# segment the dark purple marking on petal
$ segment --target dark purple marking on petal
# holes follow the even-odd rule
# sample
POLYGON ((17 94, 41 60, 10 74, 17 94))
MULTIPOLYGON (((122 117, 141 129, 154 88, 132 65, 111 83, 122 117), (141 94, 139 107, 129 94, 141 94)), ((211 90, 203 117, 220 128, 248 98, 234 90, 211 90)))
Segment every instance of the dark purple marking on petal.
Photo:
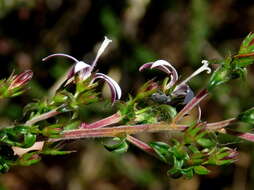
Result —
POLYGON ((107 82, 107 84, 109 85, 111 92, 112 99, 111 97, 111 99, 113 103, 117 100, 115 99, 120 99, 121 97, 121 89, 117 82, 115 81, 110 77, 102 73, 96 73, 94 77, 91 82, 92 83, 97 79, 102 79, 107 82))
POLYGON ((154 62, 150 62, 142 65, 139 69, 139 71, 143 71, 143 70, 148 68, 151 69, 157 69, 162 71, 169 75, 170 75, 171 79, 168 85, 167 84, 167 88, 171 88, 176 82, 178 79, 178 74, 176 70, 171 64, 164 60, 158 60, 154 62))

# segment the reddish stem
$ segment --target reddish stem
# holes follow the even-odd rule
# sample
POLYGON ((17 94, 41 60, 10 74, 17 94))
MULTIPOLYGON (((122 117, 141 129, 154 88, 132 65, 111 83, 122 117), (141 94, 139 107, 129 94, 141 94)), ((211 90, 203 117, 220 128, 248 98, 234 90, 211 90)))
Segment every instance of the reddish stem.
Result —
POLYGON ((113 114, 113 115, 98 121, 94 122, 90 124, 82 123, 80 129, 91 129, 100 128, 113 124, 115 124, 121 121, 122 118, 121 117, 120 113, 115 113, 117 114, 113 114))
POLYGON ((227 133, 231 135, 236 136, 242 139, 244 139, 248 141, 254 142, 254 134, 250 133, 240 132, 233 131, 231 130, 227 130, 227 133))
POLYGON ((236 118, 231 118, 229 119, 217 122, 212 123, 208 123, 207 125, 207 129, 210 130, 217 130, 225 127, 228 126, 233 123, 236 122, 236 118))
POLYGON ((127 141, 128 141, 137 147, 144 151, 148 153, 148 154, 155 155, 155 152, 149 145, 142 141, 132 136, 128 135, 127 137, 127 141))
POLYGON ((197 105, 208 95, 208 91, 205 89, 201 91, 186 105, 185 106, 176 116, 173 121, 173 123, 176 123, 178 121, 185 115, 189 112, 197 105))
POLYGON ((33 124, 43 120, 45 120, 49 118, 53 117, 61 113, 57 111, 56 110, 58 109, 53 109, 55 110, 52 110, 48 112, 42 114, 38 116, 36 116, 30 120, 29 120, 24 124, 28 126, 34 125, 33 124))
POLYGON ((250 53, 242 54, 239 54, 234 56, 234 58, 238 58, 249 57, 254 56, 254 52, 250 53))
MULTIPOLYGON (((49 139, 49 141, 55 141, 66 140, 75 139, 88 138, 109 137, 116 137, 134 134, 145 132, 153 133, 156 132, 161 132, 165 131, 172 132, 179 131, 177 132, 183 131, 187 127, 189 127, 185 125, 181 125, 162 123, 158 123, 156 124, 148 124, 129 126, 125 125, 121 126, 105 128, 79 129, 64 131, 62 137, 57 139, 49 139)), ((208 123, 206 129, 214 131, 225 127, 229 125, 235 121, 235 120, 236 119, 232 118, 230 119, 213 123, 208 123)))
POLYGON ((106 128, 84 129, 80 129, 64 131, 62 137, 57 139, 49 139, 49 141, 54 141, 67 140, 74 139, 87 138, 108 137, 116 137, 134 134, 145 132, 149 132, 172 131, 181 131, 183 130, 187 127, 183 125, 176 125, 161 123, 157 123, 159 124, 147 124, 130 126, 126 126, 126 125, 122 126, 106 128))

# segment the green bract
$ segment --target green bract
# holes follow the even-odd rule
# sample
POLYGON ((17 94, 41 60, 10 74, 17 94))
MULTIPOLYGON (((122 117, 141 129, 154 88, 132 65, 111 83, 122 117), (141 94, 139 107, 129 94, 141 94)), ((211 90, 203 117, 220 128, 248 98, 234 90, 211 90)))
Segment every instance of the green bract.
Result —
POLYGON ((238 117, 239 120, 253 125, 254 123, 254 108, 251 108, 241 113, 238 117))

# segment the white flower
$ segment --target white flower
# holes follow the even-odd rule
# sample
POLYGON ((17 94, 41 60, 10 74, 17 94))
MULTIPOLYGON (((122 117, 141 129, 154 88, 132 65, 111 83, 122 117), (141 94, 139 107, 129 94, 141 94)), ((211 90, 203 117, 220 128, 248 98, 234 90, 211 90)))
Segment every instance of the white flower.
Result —
MULTIPOLYGON (((90 77, 92 72, 94 69, 96 65, 98 60, 108 46, 112 41, 106 37, 105 37, 103 42, 98 50, 95 58, 91 65, 88 64, 82 61, 80 61, 73 57, 69 55, 61 53, 54 54, 50 55, 43 59, 43 61, 47 61, 49 59, 53 57, 59 56, 66 57, 74 61, 76 63, 75 64, 69 72, 67 80, 71 79, 74 75, 78 74, 78 75, 81 80, 85 80, 90 77)), ((121 89, 117 82, 108 76, 102 73, 96 73, 91 80, 91 84, 92 83, 97 79, 103 79, 109 86, 111 90, 112 100, 113 104, 117 99, 120 99, 121 97, 121 89)))

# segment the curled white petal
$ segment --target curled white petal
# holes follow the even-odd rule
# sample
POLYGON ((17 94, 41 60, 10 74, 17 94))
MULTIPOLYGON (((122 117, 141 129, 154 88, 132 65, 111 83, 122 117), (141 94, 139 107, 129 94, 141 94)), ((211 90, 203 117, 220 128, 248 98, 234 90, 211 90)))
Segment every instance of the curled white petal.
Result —
POLYGON ((104 79, 102 80, 106 81, 110 88, 112 97, 112 102, 114 103, 116 99, 120 99, 122 94, 121 88, 120 87, 117 82, 110 77, 102 73, 96 73, 94 77, 91 82, 92 83, 97 79, 104 79))
POLYGON ((158 60, 154 62, 153 63, 151 67, 151 68, 155 68, 156 67, 165 65, 166 66, 172 67, 172 65, 168 62, 164 60, 158 60))
POLYGON ((69 54, 59 53, 55 53, 57 54, 53 54, 46 57, 42 59, 42 61, 46 61, 51 58, 54 57, 58 57, 56 56, 62 57, 66 57, 74 61, 74 62, 78 62, 78 60, 72 56, 68 55, 69 54))
POLYGON ((79 62, 78 61, 74 67, 74 73, 76 73, 86 68, 90 68, 91 66, 90 65, 85 63, 86 62, 80 61, 79 62))
POLYGON ((171 88, 176 82, 178 79, 178 74, 175 68, 168 62, 164 60, 158 60, 154 62, 150 62, 143 65, 139 68, 139 71, 141 71, 147 68, 153 69, 157 69, 162 71, 169 75, 170 75, 171 79, 169 83, 168 85, 167 83, 167 88, 171 88))

